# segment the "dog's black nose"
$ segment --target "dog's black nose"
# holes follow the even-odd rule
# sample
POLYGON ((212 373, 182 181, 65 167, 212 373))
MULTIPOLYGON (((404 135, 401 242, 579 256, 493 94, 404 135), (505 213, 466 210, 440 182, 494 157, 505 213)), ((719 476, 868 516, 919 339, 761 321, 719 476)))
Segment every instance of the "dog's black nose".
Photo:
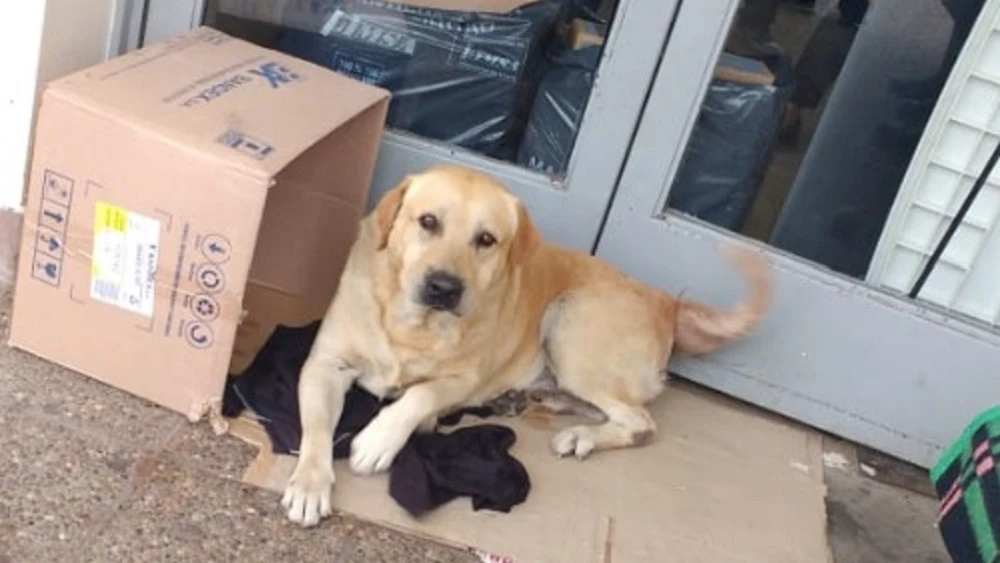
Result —
POLYGON ((463 281, 454 275, 440 271, 433 271, 426 276, 421 293, 421 299, 425 305, 434 309, 451 311, 458 307, 465 289, 463 281))

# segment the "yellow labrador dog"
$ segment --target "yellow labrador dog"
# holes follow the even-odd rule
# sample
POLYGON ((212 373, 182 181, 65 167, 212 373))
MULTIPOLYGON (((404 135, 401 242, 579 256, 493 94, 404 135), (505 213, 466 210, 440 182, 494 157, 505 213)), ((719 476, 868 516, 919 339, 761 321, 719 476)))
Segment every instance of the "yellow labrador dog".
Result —
POLYGON ((544 243, 521 203, 492 178, 459 167, 438 167, 408 178, 384 196, 373 213, 363 220, 336 294, 302 372, 298 390, 303 434, 298 462, 282 500, 290 520, 310 527, 331 513, 331 487, 335 481, 330 448, 347 391, 354 382, 378 396, 398 398, 353 439, 349 466, 363 475, 386 470, 414 431, 432 428, 438 416, 457 407, 484 403, 510 390, 529 388, 548 372, 562 390, 602 411, 603 423, 568 427, 554 435, 550 445, 556 455, 584 458, 595 451, 643 444, 652 438, 657 426, 644 406, 664 390, 667 362, 672 353, 704 354, 752 331, 769 305, 768 267, 759 254, 747 250, 733 255, 752 288, 748 302, 728 312, 676 298, 633 280, 593 257, 544 243))

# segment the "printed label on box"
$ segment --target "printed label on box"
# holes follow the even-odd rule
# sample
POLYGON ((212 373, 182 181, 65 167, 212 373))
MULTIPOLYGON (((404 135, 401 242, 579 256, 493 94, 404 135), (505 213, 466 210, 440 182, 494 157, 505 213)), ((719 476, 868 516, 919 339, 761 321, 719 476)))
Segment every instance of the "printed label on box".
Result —
POLYGON ((93 255, 91 266, 91 298, 148 317, 153 315, 155 300, 155 278, 158 255, 160 222, 154 219, 104 202, 97 202, 95 210, 93 255))

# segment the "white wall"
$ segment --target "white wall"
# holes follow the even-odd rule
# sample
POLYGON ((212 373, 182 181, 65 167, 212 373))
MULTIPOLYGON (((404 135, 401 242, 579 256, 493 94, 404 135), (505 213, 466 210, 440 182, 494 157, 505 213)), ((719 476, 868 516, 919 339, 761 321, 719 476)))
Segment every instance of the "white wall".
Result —
POLYGON ((20 210, 35 97, 38 66, 40 57, 46 1, 41 0, 23 2, 13 2, 0 22, 0 67, 4 76, 0 83, 0 209, 13 209, 20 210))
POLYGON ((31 132, 37 97, 42 85, 50 80, 101 61, 106 57, 116 0, 19 0, 11 3, 0 22, 0 209, 21 209, 27 166, 29 159, 31 132))

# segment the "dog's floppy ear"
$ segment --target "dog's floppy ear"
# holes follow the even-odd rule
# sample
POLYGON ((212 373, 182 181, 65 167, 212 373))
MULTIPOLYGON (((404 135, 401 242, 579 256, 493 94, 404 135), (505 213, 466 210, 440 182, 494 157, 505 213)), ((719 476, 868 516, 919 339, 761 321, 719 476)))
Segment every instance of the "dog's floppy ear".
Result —
POLYGON ((403 202, 404 196, 411 182, 411 177, 407 176, 395 187, 383 196, 377 205, 374 212, 377 237, 377 249, 382 250, 387 246, 390 232, 403 202))
POLYGON ((517 201, 517 228, 509 250, 509 263, 513 265, 521 265, 527 262, 531 256, 539 246, 541 242, 541 238, 539 233, 528 213, 524 205, 521 201, 517 201))

